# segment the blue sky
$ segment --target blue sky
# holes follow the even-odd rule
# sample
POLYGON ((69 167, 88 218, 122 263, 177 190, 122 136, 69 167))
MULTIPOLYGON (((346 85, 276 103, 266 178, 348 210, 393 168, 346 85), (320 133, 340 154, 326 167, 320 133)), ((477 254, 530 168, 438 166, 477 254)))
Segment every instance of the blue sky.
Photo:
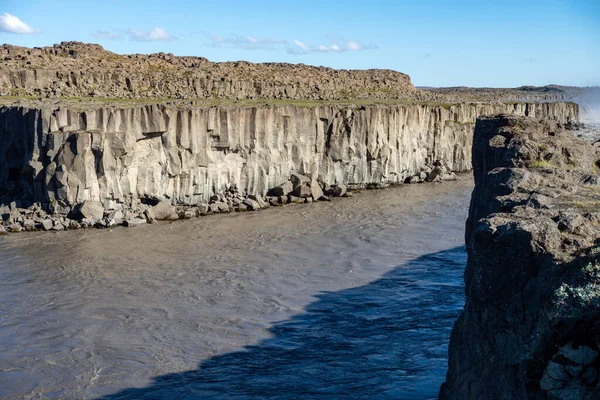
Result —
POLYGON ((134 53, 169 52, 179 55, 203 56, 212 61, 248 60, 253 62, 280 61, 351 69, 386 68, 408 73, 416 86, 477 86, 510 87, 531 84, 600 85, 600 0, 369 0, 226 1, 160 0, 102 0, 0 0, 0 42, 31 47, 48 45, 69 40, 98 43, 116 53, 134 53))

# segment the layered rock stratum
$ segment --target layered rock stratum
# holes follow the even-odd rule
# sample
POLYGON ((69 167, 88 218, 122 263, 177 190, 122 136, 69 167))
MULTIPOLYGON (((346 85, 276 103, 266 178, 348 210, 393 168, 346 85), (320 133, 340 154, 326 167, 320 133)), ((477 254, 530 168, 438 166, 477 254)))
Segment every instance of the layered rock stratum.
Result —
POLYGON ((246 107, 180 107, 158 104, 142 106, 88 106, 49 105, 44 102, 34 108, 11 106, 0 108, 0 195, 41 203, 57 202, 68 208, 86 200, 99 201, 106 205, 116 203, 129 204, 145 198, 164 200, 175 204, 194 205, 234 186, 242 193, 265 195, 269 189, 287 181, 292 172, 306 174, 324 184, 400 183, 436 161, 456 172, 470 170, 472 133, 476 117, 500 112, 554 119, 562 123, 577 121, 579 108, 573 103, 487 104, 366 106, 334 105, 301 106, 293 105, 246 107))
POLYGON ((501 115, 477 119, 473 146, 473 165, 475 182, 466 229, 468 261, 465 273, 466 305, 452 332, 447 379, 441 390, 440 399, 512 399, 600 399, 600 186, 600 146, 577 138, 557 122, 515 116, 501 115))
POLYGON ((201 57, 180 57, 163 53, 144 55, 121 55, 107 51, 98 45, 75 42, 63 42, 52 47, 28 48, 6 45, 0 46, 0 96, 81 97, 156 99, 284 99, 307 100, 374 99, 396 99, 419 98, 422 94, 414 88, 408 75, 390 70, 340 70, 324 67, 316 67, 300 64, 274 63, 255 64, 243 61, 216 63, 201 57))
POLYGON ((177 57, 171 54, 119 55, 92 44, 66 42, 49 47, 31 49, 8 45, 0 46, 0 205, 3 222, 16 230, 30 228, 26 215, 36 215, 35 226, 39 226, 49 214, 58 215, 49 226, 71 226, 73 213, 93 224, 100 216, 106 225, 129 214, 131 221, 153 220, 148 206, 165 218, 237 209, 258 209, 271 202, 319 200, 323 191, 335 194, 346 193, 346 186, 415 183, 449 178, 454 173, 470 169, 472 135, 475 120, 478 116, 501 113, 548 118, 561 123, 575 123, 579 118, 579 106, 569 102, 446 102, 452 97, 440 92, 417 90, 405 74, 388 70, 354 71, 280 63, 212 62, 200 57, 177 57), (165 205, 197 208, 175 211, 165 205), (264 197, 275 192, 277 200, 264 197), (293 176, 305 176, 293 183, 293 176))

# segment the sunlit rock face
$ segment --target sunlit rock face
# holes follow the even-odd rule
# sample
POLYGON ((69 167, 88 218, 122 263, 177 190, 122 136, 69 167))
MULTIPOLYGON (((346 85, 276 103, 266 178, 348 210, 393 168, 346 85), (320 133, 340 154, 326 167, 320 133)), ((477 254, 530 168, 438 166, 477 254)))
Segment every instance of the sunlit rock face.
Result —
POLYGON ((57 202, 68 208, 89 199, 106 205, 116 203, 130 204, 144 198, 191 206, 235 185, 241 193, 264 195, 268 190, 287 181, 293 171, 308 175, 324 184, 385 183, 402 182, 424 166, 438 160, 450 170, 462 172, 471 168, 472 135, 476 118, 481 115, 504 113, 550 118, 562 122, 578 120, 578 106, 570 103, 518 103, 514 104, 401 105, 345 106, 328 105, 316 106, 289 105, 249 107, 180 107, 165 105, 119 106, 90 106, 83 109, 71 105, 30 108, 15 106, 0 108, 0 196, 42 203, 57 202))

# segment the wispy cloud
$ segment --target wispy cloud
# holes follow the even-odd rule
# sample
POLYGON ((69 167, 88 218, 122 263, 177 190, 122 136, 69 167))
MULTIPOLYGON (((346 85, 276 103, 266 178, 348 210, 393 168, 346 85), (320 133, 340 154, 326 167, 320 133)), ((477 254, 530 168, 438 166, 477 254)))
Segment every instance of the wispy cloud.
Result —
POLYGON ((25 23, 17 17, 11 14, 4 12, 0 17, 0 32, 12 33, 19 34, 31 34, 40 33, 41 31, 33 28, 29 25, 25 23))
POLYGON ((142 31, 134 29, 120 30, 98 30, 92 33, 93 38, 108 40, 118 40, 126 38, 132 41, 169 41, 177 39, 159 26, 149 31, 142 31))
POLYGON ((124 34, 112 31, 100 30, 96 30, 98 31, 91 33, 94 38, 100 39, 115 40, 123 38, 124 34))
POLYGON ((276 50, 278 47, 287 43, 285 40, 274 38, 257 38, 253 36, 242 36, 238 35, 228 36, 213 35, 204 33, 205 35, 210 42, 209 45, 213 47, 228 47, 249 50, 276 50))
POLYGON ((163 29, 157 27, 148 32, 145 32, 131 29, 128 33, 130 39, 136 41, 170 41, 176 39, 163 29))
POLYGON ((362 44, 356 41, 351 40, 340 43, 333 43, 326 45, 321 44, 316 46, 306 44, 298 40, 294 40, 292 45, 287 47, 287 52, 291 54, 325 53, 337 53, 353 51, 360 51, 372 49, 376 49, 378 47, 373 44, 362 44))
POLYGON ((311 45, 297 39, 290 41, 278 38, 258 38, 254 36, 244 35, 221 36, 204 32, 204 36, 208 39, 207 45, 214 47, 225 47, 249 50, 266 50, 285 51, 290 54, 299 55, 313 53, 336 53, 356 51, 360 51, 378 48, 373 44, 364 44, 354 40, 347 40, 330 38, 331 42, 327 44, 311 45))

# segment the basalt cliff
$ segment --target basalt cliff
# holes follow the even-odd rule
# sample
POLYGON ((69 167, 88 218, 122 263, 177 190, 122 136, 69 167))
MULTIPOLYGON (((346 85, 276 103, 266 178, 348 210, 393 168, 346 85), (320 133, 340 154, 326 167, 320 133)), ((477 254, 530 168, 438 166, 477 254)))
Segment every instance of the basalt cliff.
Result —
POLYGON ((214 63, 199 57, 176 57, 169 54, 119 55, 105 51, 100 46, 69 42, 50 47, 30 49, 6 45, 0 48, 0 214, 7 230, 63 228, 95 225, 108 226, 128 221, 135 224, 156 219, 184 217, 213 212, 264 208, 269 205, 317 200, 346 193, 348 186, 382 185, 454 179, 454 173, 470 170, 473 125, 479 116, 501 113, 547 118, 563 124, 579 121, 579 106, 565 102, 434 102, 430 93, 414 88, 407 75, 387 70, 350 71, 290 64, 214 63))
POLYGON ((465 273, 466 305, 452 333, 449 351, 449 370, 440 394, 441 400, 492 399, 530 400, 555 399, 600 399, 600 146, 579 139, 554 122, 514 116, 501 115, 477 119, 473 146, 473 164, 475 183, 466 229, 468 261, 465 273))

